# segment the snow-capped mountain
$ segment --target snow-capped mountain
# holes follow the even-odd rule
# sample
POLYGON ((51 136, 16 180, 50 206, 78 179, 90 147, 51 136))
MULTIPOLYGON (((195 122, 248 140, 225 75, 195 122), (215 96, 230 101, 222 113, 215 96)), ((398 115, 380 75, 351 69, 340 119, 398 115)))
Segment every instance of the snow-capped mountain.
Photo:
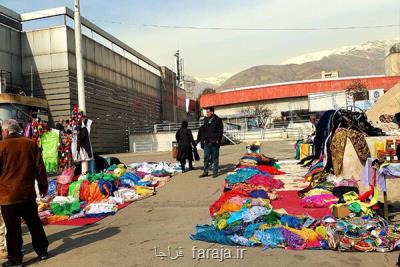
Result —
POLYGON ((195 80, 199 83, 205 83, 213 85, 219 86, 223 83, 228 79, 234 75, 234 73, 225 72, 215 77, 205 77, 207 78, 194 77, 195 80))
POLYGON ((385 40, 369 41, 359 45, 345 46, 336 49, 326 50, 304 54, 302 55, 290 58, 281 63, 281 65, 296 64, 302 64, 307 62, 318 61, 324 58, 324 57, 328 57, 334 55, 346 55, 359 56, 368 59, 374 58, 371 54, 375 51, 384 51, 390 46, 399 41, 399 39, 393 39, 391 40, 385 40))
POLYGON ((393 44, 399 42, 399 38, 390 40, 385 40, 369 41, 359 45, 345 46, 335 49, 321 51, 302 55, 285 60, 282 64, 276 65, 261 65, 252 67, 242 71, 234 75, 224 82, 217 90, 236 88, 240 87, 302 80, 315 79, 321 79, 321 71, 338 71, 340 77, 360 76, 371 75, 383 75, 385 72, 385 55, 393 44))

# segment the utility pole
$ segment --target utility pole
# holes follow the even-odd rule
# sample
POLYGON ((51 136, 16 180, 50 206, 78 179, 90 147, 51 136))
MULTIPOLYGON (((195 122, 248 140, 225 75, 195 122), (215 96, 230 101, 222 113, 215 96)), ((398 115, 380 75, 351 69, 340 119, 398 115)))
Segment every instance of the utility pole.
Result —
MULTIPOLYGON (((81 111, 86 115, 86 107, 85 96, 84 79, 83 64, 81 44, 81 30, 80 9, 80 5, 79 0, 74 0, 74 12, 75 34, 75 52, 76 60, 77 80, 78 102, 78 106, 81 111)), ((89 166, 89 162, 85 160, 81 162, 81 171, 83 174, 88 172, 89 166)))
POLYGON ((181 81, 180 62, 180 52, 178 49, 174 56, 176 57, 177 71, 177 79, 176 83, 178 87, 179 86, 181 81))
POLYGON ((74 11, 75 33, 75 45, 76 55, 75 53, 76 58, 77 80, 78 102, 79 109, 83 111, 86 114, 85 92, 84 83, 83 61, 82 57, 81 42, 81 30, 80 9, 80 5, 79 0, 74 0, 74 11))

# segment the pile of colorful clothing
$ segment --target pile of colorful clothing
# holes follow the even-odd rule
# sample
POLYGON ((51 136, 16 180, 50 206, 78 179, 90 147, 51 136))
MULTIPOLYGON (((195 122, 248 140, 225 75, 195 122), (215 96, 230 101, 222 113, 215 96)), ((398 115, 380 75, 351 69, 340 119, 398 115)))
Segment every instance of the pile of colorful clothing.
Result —
POLYGON ((105 171, 99 173, 74 176, 74 167, 67 168, 56 179, 49 182, 49 187, 48 196, 43 199, 38 199, 38 205, 39 215, 44 224, 50 224, 56 222, 75 219, 84 217, 88 218, 101 217, 114 214, 118 209, 121 204, 132 202, 155 194, 155 188, 160 187, 170 180, 172 176, 179 172, 178 166, 164 162, 158 163, 138 163, 132 164, 128 167, 123 164, 115 164, 109 167, 105 171))
MULTIPOLYGON (((191 235, 191 239, 227 245, 256 246, 262 246, 266 248, 273 248, 280 247, 288 249, 326 249, 346 251, 369 251, 386 252, 396 249, 400 243, 400 224, 390 224, 384 219, 378 216, 373 208, 376 203, 377 189, 370 202, 362 201, 357 193, 353 191, 346 191, 339 197, 333 194, 333 189, 343 187, 351 187, 357 184, 352 180, 340 178, 329 174, 324 176, 323 182, 314 180, 315 186, 304 191, 304 195, 312 191, 325 194, 319 194, 320 199, 314 201, 302 199, 306 202, 317 207, 322 206, 330 206, 332 214, 321 218, 314 218, 310 216, 294 216, 287 214, 284 209, 273 210, 273 200, 276 196, 274 190, 283 186, 282 182, 266 171, 259 169, 260 165, 249 164, 247 154, 241 160, 234 173, 228 173, 225 179, 225 185, 222 194, 209 208, 213 224, 205 225, 197 225, 195 234, 191 235)), ((277 163, 274 159, 259 162, 269 162, 269 167, 277 163)), ((313 197, 312 193, 306 197, 313 197)))

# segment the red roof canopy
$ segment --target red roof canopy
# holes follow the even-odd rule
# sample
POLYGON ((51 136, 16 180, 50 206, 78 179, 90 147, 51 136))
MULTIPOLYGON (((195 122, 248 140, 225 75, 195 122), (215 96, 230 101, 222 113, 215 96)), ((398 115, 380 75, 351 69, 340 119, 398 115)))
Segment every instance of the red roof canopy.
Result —
POLYGON ((200 107, 202 108, 243 103, 285 98, 300 97, 305 97, 312 93, 336 91, 342 91, 346 89, 348 85, 357 80, 360 81, 366 85, 367 89, 377 89, 382 88, 386 91, 393 87, 396 84, 400 82, 400 76, 371 76, 369 77, 354 77, 334 79, 325 80, 299 81, 287 83, 262 85, 246 88, 239 88, 234 90, 212 94, 204 95, 200 97, 200 107))

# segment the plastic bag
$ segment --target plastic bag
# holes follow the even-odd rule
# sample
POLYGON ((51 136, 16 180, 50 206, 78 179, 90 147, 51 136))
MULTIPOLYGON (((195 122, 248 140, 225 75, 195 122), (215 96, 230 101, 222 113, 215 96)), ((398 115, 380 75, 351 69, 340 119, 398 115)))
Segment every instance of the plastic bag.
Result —
POLYGON ((66 169, 57 177, 57 183, 62 184, 70 184, 72 181, 74 176, 75 168, 76 167, 70 167, 66 169))

